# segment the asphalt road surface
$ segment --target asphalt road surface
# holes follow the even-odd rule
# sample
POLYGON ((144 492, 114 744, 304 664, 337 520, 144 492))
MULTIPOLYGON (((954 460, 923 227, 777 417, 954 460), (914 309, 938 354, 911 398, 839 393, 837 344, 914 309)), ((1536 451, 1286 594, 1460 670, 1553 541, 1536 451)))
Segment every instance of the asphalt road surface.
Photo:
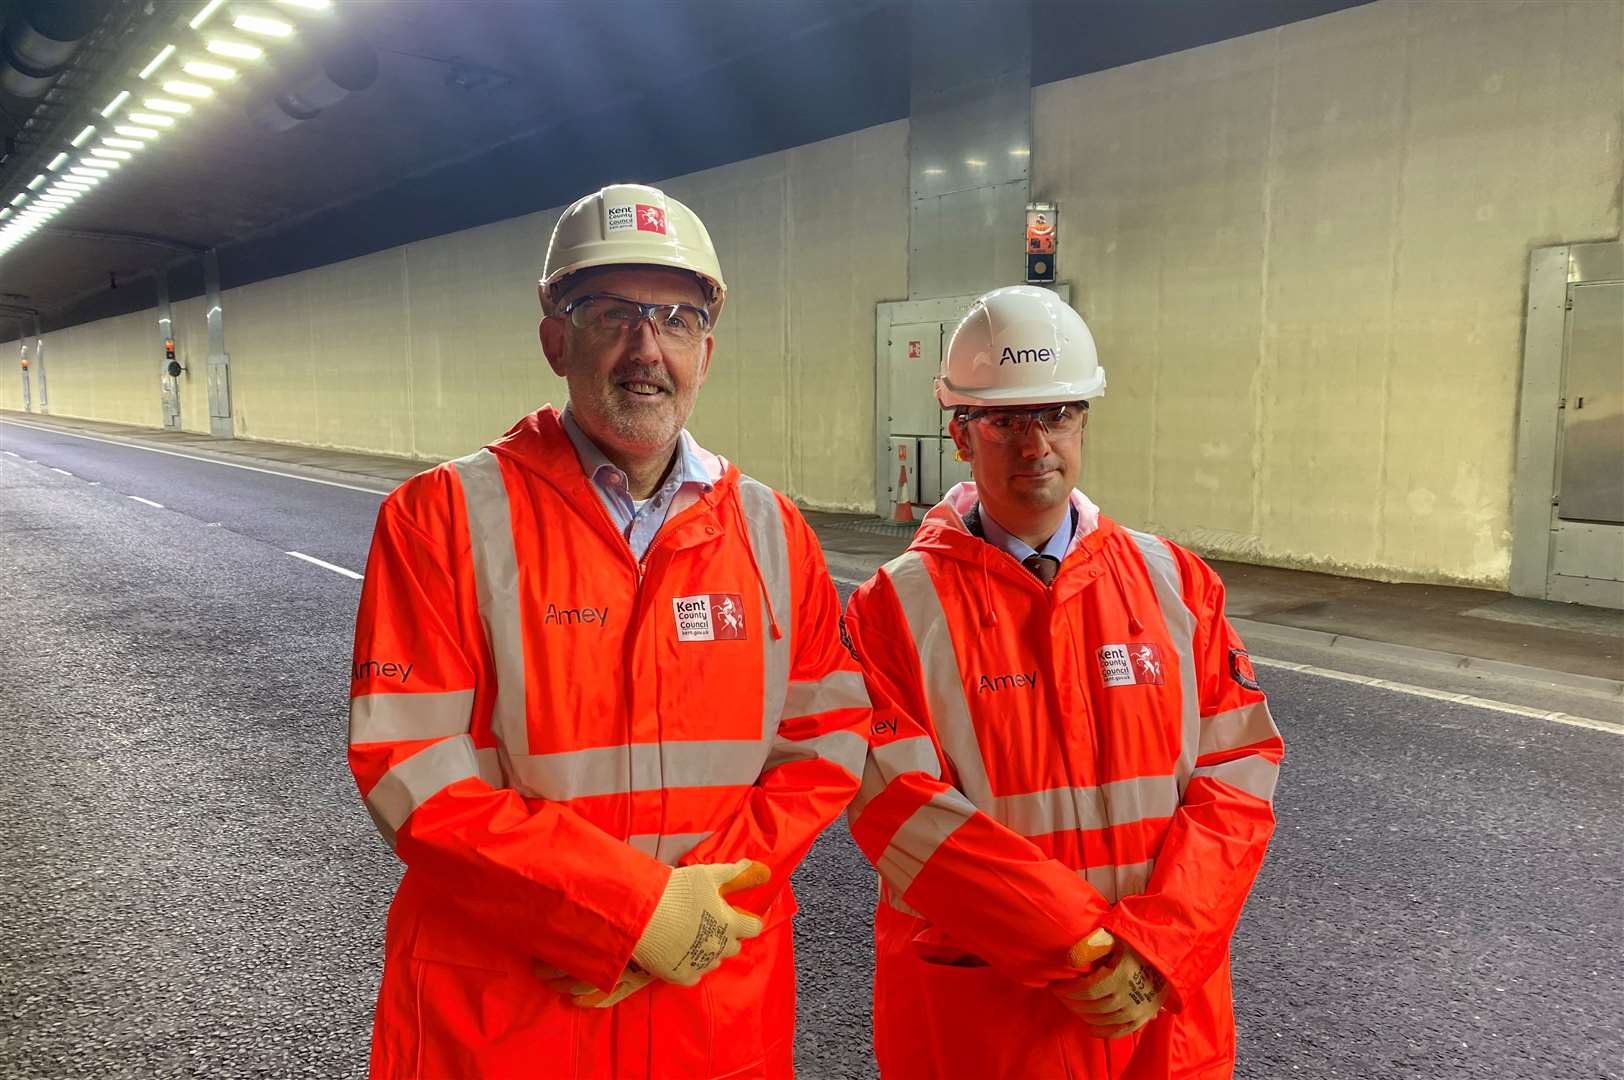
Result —
MULTIPOLYGON (((379 495, 0 423, 0 718, 9 751, 0 755, 0 1077, 362 1076, 386 909, 399 870, 362 809, 343 761, 350 624, 366 550, 379 495)), ((1624 1078, 1620 768, 1624 739, 1291 671, 1261 670, 1289 751, 1276 801, 1280 828, 1234 943, 1241 1078, 1624 1078)), ((868 1041, 873 875, 838 823, 800 869, 798 1069, 812 1080, 874 1076, 868 1041)))

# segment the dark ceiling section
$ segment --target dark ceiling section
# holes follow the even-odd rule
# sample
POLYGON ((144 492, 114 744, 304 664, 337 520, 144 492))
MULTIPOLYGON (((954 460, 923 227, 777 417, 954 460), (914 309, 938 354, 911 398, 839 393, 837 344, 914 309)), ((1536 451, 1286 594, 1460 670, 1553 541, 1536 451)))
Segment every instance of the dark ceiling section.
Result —
MULTIPOLYGON (((243 101, 221 106, 143 152, 109 183, 0 260, 0 292, 27 295, 48 329, 151 306, 153 272, 168 263, 172 298, 198 295, 204 286, 192 248, 218 247, 224 286, 231 287, 554 206, 609 181, 680 175, 898 119, 908 115, 909 14, 951 19, 958 0, 774 0, 616 0, 518 3, 476 0, 389 3, 335 0, 335 28, 370 45, 379 59, 376 83, 274 134, 252 119, 243 101)), ((1365 0, 1034 0, 1034 82, 1054 81, 1324 13, 1365 0)), ((168 0, 153 16, 181 26, 202 3, 168 0)), ((0 199, 8 199, 30 178, 0 164, 0 199)), ((124 57, 125 66, 144 64, 144 55, 124 57)), ((0 11, 15 11, 17 0, 0 0, 0 11)))
POLYGON ((1034 24, 1032 77, 1034 86, 1164 55, 1373 2, 1369 0, 1033 0, 1034 24))

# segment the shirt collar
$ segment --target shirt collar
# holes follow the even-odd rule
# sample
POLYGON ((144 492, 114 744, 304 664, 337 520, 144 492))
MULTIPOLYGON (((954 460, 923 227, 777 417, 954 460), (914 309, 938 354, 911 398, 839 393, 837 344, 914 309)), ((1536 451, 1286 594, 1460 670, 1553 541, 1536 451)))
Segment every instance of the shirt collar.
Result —
MULTIPOLYGON (((621 490, 630 495, 625 485, 628 479, 625 473, 611 461, 580 427, 567 404, 561 415, 561 423, 576 452, 584 471, 594 482, 602 486, 609 476, 619 476, 621 490)), ((665 483, 675 488, 687 483, 699 484, 704 491, 709 491, 717 478, 708 467, 696 442, 684 428, 679 434, 677 458, 665 483)))
POLYGON ((1070 546, 1074 530, 1074 515, 1069 508, 1055 532, 1045 543, 1041 549, 1035 549, 1025 541, 1013 535, 991 516, 984 504, 979 504, 982 529, 986 540, 1005 551, 1019 561, 1023 561, 1034 554, 1048 555, 1061 562, 1070 546))

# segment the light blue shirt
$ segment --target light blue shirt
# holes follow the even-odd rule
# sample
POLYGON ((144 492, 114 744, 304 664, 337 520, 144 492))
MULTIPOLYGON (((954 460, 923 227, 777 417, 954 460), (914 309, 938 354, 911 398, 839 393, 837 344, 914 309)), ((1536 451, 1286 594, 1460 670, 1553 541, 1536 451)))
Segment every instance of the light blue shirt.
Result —
POLYGON ((983 534, 986 541, 1004 550, 1018 561, 1022 562, 1036 553, 1050 556, 1058 562, 1062 562, 1073 538, 1075 527, 1074 513, 1069 506, 1060 526, 1041 549, 1037 549, 1010 533, 990 515, 984 504, 978 503, 983 534))
POLYGON ((609 516, 628 543, 635 557, 641 560, 666 521, 672 502, 685 485, 695 485, 699 492, 708 492, 712 487, 709 474, 696 452, 692 437, 684 430, 680 432, 676 459, 661 486, 639 507, 630 496, 628 475, 606 457, 574 420, 571 409, 566 407, 561 416, 562 425, 609 516))

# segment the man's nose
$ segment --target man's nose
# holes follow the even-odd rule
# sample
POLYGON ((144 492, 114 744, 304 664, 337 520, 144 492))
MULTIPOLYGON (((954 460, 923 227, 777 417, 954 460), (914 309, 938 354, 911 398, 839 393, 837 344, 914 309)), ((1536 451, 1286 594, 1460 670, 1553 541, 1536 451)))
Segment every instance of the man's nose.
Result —
POLYGON ((1051 448, 1048 434, 1040 423, 1032 420, 1016 439, 1015 444, 1018 451, 1023 458, 1034 459, 1046 456, 1051 448))
POLYGON ((661 359, 663 355, 662 345, 654 323, 651 318, 645 318, 639 320, 635 326, 627 332, 626 339, 627 357, 633 359, 661 359))

